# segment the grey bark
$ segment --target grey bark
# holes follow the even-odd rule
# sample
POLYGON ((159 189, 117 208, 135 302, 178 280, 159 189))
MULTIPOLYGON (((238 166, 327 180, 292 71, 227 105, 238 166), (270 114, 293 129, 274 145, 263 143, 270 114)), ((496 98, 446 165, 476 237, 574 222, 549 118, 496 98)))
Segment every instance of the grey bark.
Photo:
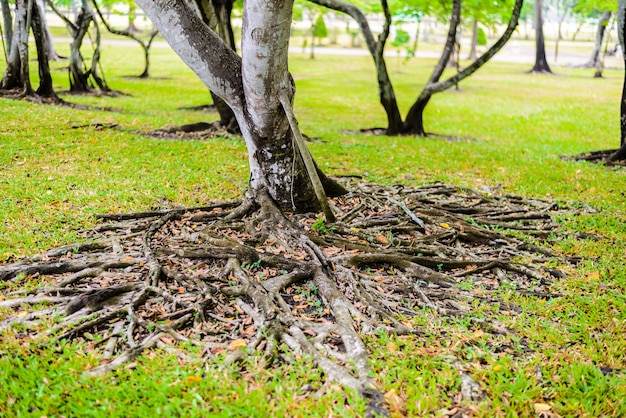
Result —
POLYGON ((70 48, 70 61, 69 68, 70 92, 75 93, 85 93, 91 91, 92 87, 90 83, 92 81, 103 91, 107 92, 111 90, 106 83, 99 71, 100 59, 100 31, 94 17, 94 13, 89 0, 83 0, 75 22, 68 26, 73 35, 73 39, 70 48), (96 34, 96 40, 93 54, 90 66, 86 68, 81 49, 84 39, 88 32, 89 28, 92 23, 96 34))
POLYGON ((543 9, 542 0, 535 0, 535 39, 536 49, 535 64, 529 72, 552 73, 546 58, 545 42, 543 28, 543 9))
MULTIPOLYGON (((626 160, 626 53, 622 53, 625 67, 624 74, 624 79, 620 107, 620 148, 608 158, 608 162, 613 162, 626 160)), ((619 0, 618 4, 617 19, 617 27, 619 42, 623 51, 625 51, 626 45, 626 0, 619 0)))
MULTIPOLYGON (((218 33, 222 40, 236 52, 236 47, 234 35, 231 22, 231 16, 233 5, 233 0, 190 0, 192 8, 195 9, 205 24, 218 33)), ((210 92, 215 107, 220 117, 219 124, 230 132, 239 132, 238 123, 233 111, 217 94, 210 92)))
MULTIPOLYGON (((137 0, 138 4, 147 14, 173 49, 198 76, 211 91, 221 97, 233 111, 236 117, 247 147, 250 167, 250 185, 248 195, 253 199, 261 194, 268 193, 281 209, 303 211, 320 208, 320 203, 316 195, 300 154, 281 99, 287 93, 291 104, 295 90, 287 68, 287 50, 291 20, 292 0, 249 0, 244 3, 243 16, 241 58, 212 30, 183 2, 170 2, 166 0, 137 0)), ((326 177, 320 175, 323 186, 328 193, 332 184, 326 177)))
POLYGON ((35 4, 38 10, 39 17, 41 21, 41 25, 43 34, 43 45, 45 49, 48 60, 57 61, 63 59, 57 53, 54 47, 53 38, 48 25, 45 12, 45 0, 36 0, 35 4))
POLYGON ((380 101, 386 113, 388 122, 387 131, 387 135, 394 135, 400 133, 402 128, 402 119, 392 84, 390 80, 383 54, 384 48, 389 32, 389 28, 391 21, 391 17, 386 0, 382 1, 385 18, 383 30, 378 40, 375 39, 372 32, 367 19, 360 9, 350 3, 339 0, 310 0, 311 2, 348 15, 354 19, 358 24, 365 39, 367 47, 374 61, 376 67, 380 101))
POLYGON ((11 12, 8 0, 0 0, 0 7, 3 17, 3 33, 5 50, 4 52, 6 61, 10 53, 10 48, 12 43, 13 33, 13 29, 12 31, 13 24, 11 12))

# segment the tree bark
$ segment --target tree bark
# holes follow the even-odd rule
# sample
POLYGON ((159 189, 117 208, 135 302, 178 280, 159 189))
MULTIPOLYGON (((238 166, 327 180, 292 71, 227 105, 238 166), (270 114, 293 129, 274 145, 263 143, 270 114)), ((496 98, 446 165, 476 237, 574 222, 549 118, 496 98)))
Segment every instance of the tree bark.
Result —
POLYGON ((446 40, 443 52, 426 86, 422 91, 415 102, 410 109, 403 125, 402 133, 408 133, 423 136, 427 135, 424 128, 423 119, 423 113, 433 94, 427 90, 428 86, 437 83, 441 77, 449 60, 454 50, 458 26, 460 22, 461 12, 461 0, 454 0, 449 29, 446 40))
POLYGON ((12 42, 13 34, 13 24, 11 12, 8 0, 0 0, 0 6, 3 17, 3 33, 5 49, 4 53, 5 55, 5 60, 7 60, 10 54, 10 50, 12 42))
POLYGON ((0 89, 5 90, 9 90, 19 88, 23 86, 21 75, 21 61, 19 51, 19 45, 22 31, 26 28, 26 3, 24 0, 20 0, 16 2, 14 22, 14 31, 12 31, 11 42, 8 46, 8 50, 7 65, 3 74, 2 80, 0 83, 0 89))
POLYGON ((45 12, 45 0, 36 0, 35 3, 40 17, 43 35, 44 45, 48 59, 54 61, 58 61, 62 59, 57 53, 54 47, 53 38, 48 25, 45 12))
POLYGON ((54 102, 61 101, 54 91, 52 79, 50 71, 48 54, 49 52, 49 38, 47 38, 46 31, 45 19, 41 12, 42 9, 37 5, 34 5, 32 9, 32 17, 31 26, 35 40, 37 52, 39 76, 40 82, 36 93, 41 97, 46 98, 54 102))
MULTIPOLYGON (((623 56, 625 68, 624 73, 624 79, 620 107, 620 148, 607 159, 609 163, 626 160, 626 54, 622 54, 623 56)), ((626 45, 626 0, 619 0, 618 4, 617 19, 618 36, 622 51, 625 51, 626 45)))
MULTIPOLYGON (((291 20, 292 0, 249 0, 244 3, 241 58, 183 2, 170 2, 166 0, 137 0, 138 4, 147 14, 173 49, 198 76, 211 91, 221 97, 233 111, 237 119, 248 150, 250 177, 249 197, 254 199, 261 194, 268 193, 282 210, 307 211, 320 208, 321 204, 313 188, 310 172, 305 169, 304 162, 291 126, 280 98, 286 95, 291 103, 295 89, 287 68, 287 50, 291 20)), ((331 180, 323 186, 328 191, 331 180)))
POLYGON ((358 24, 364 37, 369 51, 374 61, 376 68, 380 102, 386 112, 388 125, 386 131, 387 135, 395 135, 401 132, 402 128, 402 119, 393 87, 391 83, 383 55, 385 43, 388 37, 391 17, 386 0, 381 1, 385 16, 385 21, 382 32, 377 42, 376 41, 366 18, 360 9, 350 3, 339 0, 310 0, 311 2, 348 15, 354 19, 358 24))
MULTIPOLYGON (((219 37, 234 51, 236 51, 236 45, 231 22, 231 16, 233 5, 233 0, 192 0, 194 6, 205 24, 218 33, 219 37)), ((230 132, 240 132, 237 120, 233 111, 217 94, 210 92, 215 107, 220 117, 219 124, 230 132)))
POLYGON ((89 0, 82 0, 81 5, 76 21, 68 26, 73 35, 73 38, 70 49, 69 77, 70 81, 70 92, 75 93, 86 93, 92 90, 90 83, 90 79, 103 91, 107 92, 111 91, 104 79, 99 73, 100 57, 100 30, 94 18, 94 13, 89 0), (92 22, 94 23, 94 29, 96 33, 96 43, 90 66, 86 71, 83 57, 80 50, 86 35, 92 22))
POLYGON ((546 55, 544 34, 543 29, 543 19, 542 0, 535 0, 535 34, 536 52, 535 63, 530 72, 533 73, 537 72, 544 73, 552 73, 547 61, 546 55))

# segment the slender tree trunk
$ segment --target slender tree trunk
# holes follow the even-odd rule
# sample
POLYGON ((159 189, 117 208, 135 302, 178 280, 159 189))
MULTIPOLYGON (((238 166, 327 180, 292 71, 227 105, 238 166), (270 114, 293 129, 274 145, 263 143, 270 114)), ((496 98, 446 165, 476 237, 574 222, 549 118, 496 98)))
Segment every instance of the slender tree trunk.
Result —
POLYGON ((36 4, 41 21, 42 30, 43 34, 44 46, 46 50, 46 54, 49 60, 54 61, 58 61, 62 59, 57 53, 54 47, 53 38, 48 25, 45 12, 45 0, 36 0, 35 4, 36 4))
POLYGON ((21 31, 26 28, 26 9, 24 0, 18 0, 16 4, 14 23, 14 27, 15 29, 11 37, 11 44, 7 46, 8 51, 7 64, 0 85, 0 89, 5 90, 10 90, 23 87, 21 75, 21 62, 19 50, 19 46, 21 35, 21 31))
POLYGON ((359 26, 369 51, 374 61, 376 68, 380 102, 386 113, 388 123, 386 131, 387 135, 396 135, 401 132, 403 123, 394 90, 390 80, 383 54, 385 44, 389 34, 389 30, 391 23, 391 14, 386 0, 381 1, 385 17, 385 22, 381 33, 377 42, 376 41, 366 18, 362 11, 352 4, 339 0, 310 0, 311 2, 348 15, 354 19, 359 26))
MULTIPOLYGON (((483 54, 476 60, 462 71, 444 81, 438 81, 442 73, 442 68, 447 59, 446 54, 450 53, 445 50, 431 78, 410 110, 405 122, 405 128, 404 132, 419 135, 425 135, 423 120, 423 113, 433 94, 444 91, 460 82, 474 73, 493 57, 508 41, 517 27, 523 4, 523 0, 516 0, 507 28, 500 38, 483 54)), ((451 21, 451 29, 447 37, 450 38, 454 21, 451 21)), ((451 41, 448 38, 447 44, 451 41)))
MULTIPOLYGON (((608 158, 608 162, 612 163, 613 162, 626 160, 626 54, 623 53, 624 67, 624 80, 623 84, 620 108, 620 148, 608 158)), ((617 26, 619 42, 623 51, 626 51, 626 0, 619 0, 618 4, 617 19, 617 26)))
MULTIPOLYGON (((450 58, 454 51, 455 44, 458 26, 460 22, 461 12, 461 0, 454 0, 450 23, 449 30, 443 52, 426 86, 437 83, 441 77, 450 58)), ((433 93, 424 88, 410 109, 403 125, 402 133, 408 133, 421 136, 427 136, 423 122, 423 113, 433 93)))
POLYGON ((68 25, 73 33, 73 40, 70 47, 70 62, 69 66, 70 88, 70 92, 75 93, 88 93, 92 88, 89 81, 93 81, 100 90, 107 92, 111 91, 100 72, 100 30, 94 18, 94 13, 89 0, 82 0, 82 5, 75 23, 68 25), (86 68, 84 60, 81 51, 82 44, 92 22, 96 33, 95 45, 90 67, 86 68))
MULTIPOLYGON (((321 207, 320 198, 313 186, 312 173, 306 170, 302 152, 295 146, 296 142, 285 107, 291 105, 283 99, 288 96, 292 100, 294 91, 293 82, 287 70, 287 47, 289 38, 292 4, 292 0, 255 1, 249 0, 244 3, 241 58, 183 2, 171 2, 164 0, 138 0, 138 4, 148 14, 164 37, 186 64, 193 70, 212 92, 220 96, 235 113, 248 150, 250 169, 250 182, 249 195, 252 199, 260 193, 268 193, 283 210, 307 211, 321 207)), ((323 187, 328 191, 333 183, 322 176, 323 187)))
POLYGON ((70 92, 75 93, 82 93, 87 92, 90 90, 88 74, 85 73, 85 67, 82 55, 80 49, 87 32, 92 19, 88 9, 84 7, 82 7, 77 17, 75 24, 77 28, 74 33, 72 42, 70 48, 70 62, 69 66, 70 92))
POLYGON ((20 66, 20 75, 22 94, 26 96, 32 96, 34 93, 30 82, 29 61, 28 41, 29 37, 29 28, 31 24, 32 18, 33 0, 16 0, 16 9, 19 7, 24 10, 25 19, 20 19, 18 28, 17 24, 18 22, 16 15, 16 27, 14 35, 18 37, 18 41, 17 50, 19 54, 20 66))
POLYGON ((477 18, 473 20, 472 34, 470 51, 469 55, 467 59, 472 61, 477 59, 477 53, 478 31, 478 23, 477 18))
POLYGON ((420 18, 417 22, 415 36, 414 42, 412 48, 411 57, 415 57, 417 53, 419 42, 420 28, 421 24, 421 20, 420 18))
POLYGON ((530 72, 552 73, 546 58, 545 43, 543 28, 543 19, 542 0, 535 0, 535 32, 536 54, 534 67, 532 68, 530 72))
POLYGON ((10 50, 12 42, 13 36, 13 24, 11 12, 8 0, 0 0, 0 6, 3 17, 3 33, 5 49, 5 59, 7 59, 10 54, 10 50))
POLYGON ((60 100, 54 91, 52 79, 50 71, 48 53, 48 47, 44 22, 44 18, 41 13, 41 8, 35 5, 32 9, 32 20, 31 25, 36 44, 39 75, 40 83, 36 93, 41 97, 46 98, 54 102, 59 102, 60 100))
MULTIPOLYGON (((234 51, 236 51, 236 46, 231 19, 232 11, 234 0, 191 0, 191 4, 196 8, 198 13, 202 20, 209 28, 213 29, 224 42, 228 46, 234 51)), ((219 95, 210 92, 214 104, 220 118, 219 124, 232 133, 240 132, 234 112, 224 101, 219 95)))
POLYGON ((604 11, 600 17, 598 21, 595 40, 594 44, 594 48, 591 54, 589 61, 582 66, 588 68, 597 68, 598 64, 601 60, 601 52, 603 40, 605 35, 607 26, 611 17, 612 13, 611 11, 604 11))

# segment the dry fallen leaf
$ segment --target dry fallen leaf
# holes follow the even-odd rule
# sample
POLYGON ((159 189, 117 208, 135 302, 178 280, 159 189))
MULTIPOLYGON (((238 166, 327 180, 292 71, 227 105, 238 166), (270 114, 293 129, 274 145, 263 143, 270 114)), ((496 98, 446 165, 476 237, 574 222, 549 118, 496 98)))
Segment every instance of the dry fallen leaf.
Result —
POLYGON ((535 412, 538 413, 548 411, 552 408, 551 407, 549 404, 541 403, 535 403, 534 406, 535 412))
POLYGON ((376 237, 377 241, 383 244, 388 244, 389 242, 389 241, 385 236, 381 235, 377 235, 376 237))
POLYGON ((243 339, 237 339, 239 340, 235 340, 230 343, 231 348, 235 349, 238 348, 246 347, 247 344, 245 340, 243 339))
POLYGON ((442 228, 449 229, 451 228, 449 224, 445 223, 441 223, 439 224, 442 228))

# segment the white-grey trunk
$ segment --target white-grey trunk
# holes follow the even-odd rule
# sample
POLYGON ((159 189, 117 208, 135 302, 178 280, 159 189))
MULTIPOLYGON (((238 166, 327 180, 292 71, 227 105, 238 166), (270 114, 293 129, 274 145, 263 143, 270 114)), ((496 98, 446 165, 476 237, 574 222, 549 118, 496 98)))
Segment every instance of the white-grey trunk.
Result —
POLYGON ((213 93, 221 97, 232 109, 238 122, 248 150, 250 169, 250 192, 252 196, 265 189, 283 209, 308 210, 320 207, 299 152, 294 145, 294 138, 284 109, 281 104, 281 95, 287 94, 292 101, 294 89, 288 70, 287 53, 293 0, 248 0, 244 3, 241 54, 241 58, 183 2, 170 2, 166 0, 137 0, 138 4, 146 13, 172 48, 213 93))

